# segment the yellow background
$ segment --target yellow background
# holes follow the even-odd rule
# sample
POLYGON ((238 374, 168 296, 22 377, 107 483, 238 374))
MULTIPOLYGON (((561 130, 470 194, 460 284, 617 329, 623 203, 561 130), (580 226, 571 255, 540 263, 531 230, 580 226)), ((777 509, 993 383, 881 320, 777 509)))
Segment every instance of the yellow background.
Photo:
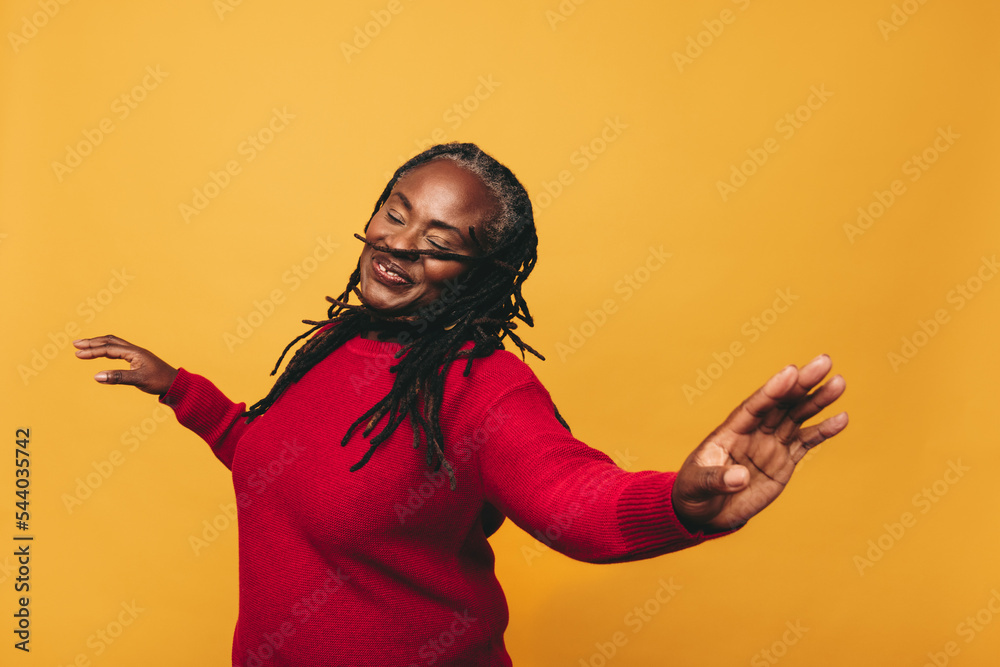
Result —
POLYGON ((0 600, 3 665, 68 665, 81 654, 95 665, 228 665, 237 601, 236 528, 230 525, 196 554, 190 543, 234 499, 228 472, 198 438, 158 412, 155 398, 128 388, 99 386, 91 375, 115 363, 78 361, 60 333, 79 326, 77 337, 114 333, 214 381, 234 400, 256 401, 272 384, 269 372, 282 348, 341 291, 361 249, 351 234, 360 230, 392 170, 433 138, 475 141, 515 171, 535 201, 541 260, 525 291, 538 325, 524 336, 549 359, 531 362, 578 437, 636 469, 675 470, 690 450, 741 400, 781 366, 827 352, 848 382, 849 429, 804 462, 784 495, 738 534, 686 551, 636 563, 596 567, 548 551, 508 522, 492 540, 512 616, 506 642, 517 667, 601 665, 600 645, 625 632, 609 664, 618 666, 775 664, 788 665, 924 665, 933 653, 957 666, 994 665, 1000 648, 1000 620, 986 606, 1000 584, 996 422, 1000 280, 975 281, 1000 249, 997 194, 999 9, 986 0, 809 3, 714 0, 688 3, 544 1, 479 2, 401 0, 394 15, 386 2, 291 3, 186 1, 160 3, 15 0, 1 4, 0 211, 4 462, 0 470, 0 600), (13 430, 31 427, 32 652, 13 650, 13 430), (625 615, 655 598, 661 579, 682 588, 635 632, 625 615), (725 199, 718 187, 769 141, 779 148, 725 199), (186 222, 181 211, 232 160, 240 171, 186 222), (899 179, 906 190, 861 234, 846 229, 899 179), (239 345, 225 338, 277 289, 281 301, 239 345), (244 141, 267 127, 277 109, 295 115, 251 161, 244 141), (916 181, 905 165, 951 128, 952 142, 916 181), (132 601, 143 610, 110 646, 93 639, 132 601), (69 173, 56 167, 103 122, 112 126, 69 173), (297 284, 289 276, 328 238, 340 246, 297 284), (113 472, 79 504, 65 504, 83 479, 110 464, 113 472), (671 257, 657 272, 639 270, 660 245, 671 257), (785 313, 768 314, 780 289, 798 297, 785 313), (684 394, 701 371, 716 376, 702 395, 684 394), (616 286, 627 275, 647 280, 627 298, 616 286), (585 325, 608 299, 616 306, 598 327, 585 325), (913 337, 922 344, 905 364, 893 359, 913 337), (956 284, 982 288, 958 308, 956 284), (744 352, 722 368, 726 350, 738 341, 744 352), (807 117, 790 137, 783 117, 807 117))

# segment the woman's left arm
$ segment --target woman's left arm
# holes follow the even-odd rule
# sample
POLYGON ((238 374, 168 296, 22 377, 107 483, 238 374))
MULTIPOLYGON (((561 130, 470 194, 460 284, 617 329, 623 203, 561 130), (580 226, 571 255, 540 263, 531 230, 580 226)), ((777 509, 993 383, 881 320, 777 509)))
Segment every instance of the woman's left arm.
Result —
POLYGON ((608 456, 575 438, 557 419, 553 403, 544 387, 536 379, 508 390, 491 405, 477 433, 476 461, 487 501, 525 531, 548 546, 577 560, 600 563, 636 560, 686 548, 705 541, 709 536, 687 529, 676 516, 671 499, 676 473, 651 471, 629 472, 622 469, 608 456))
POLYGON ((486 499, 528 533, 554 549, 576 559, 591 562, 613 562, 643 559, 692 546, 738 529, 780 494, 798 462, 810 448, 841 431, 848 421, 843 413, 805 429, 801 424, 838 399, 846 387, 840 375, 810 393, 832 366, 825 354, 799 370, 791 366, 778 373, 731 414, 728 419, 696 448, 677 473, 652 471, 628 472, 616 465, 610 457, 573 437, 558 421, 549 395, 536 379, 507 391, 491 405, 481 430, 483 444, 477 448, 478 463, 486 499))

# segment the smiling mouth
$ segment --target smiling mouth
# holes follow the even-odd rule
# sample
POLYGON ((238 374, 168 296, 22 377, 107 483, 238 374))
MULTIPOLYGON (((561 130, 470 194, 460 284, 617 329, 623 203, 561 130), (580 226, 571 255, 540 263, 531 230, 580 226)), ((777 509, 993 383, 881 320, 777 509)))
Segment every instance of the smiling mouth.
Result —
POLYGON ((372 258, 372 265, 375 276, 378 281, 384 284, 392 286, 404 286, 413 284, 413 281, 407 273, 400 267, 394 263, 378 256, 372 258))

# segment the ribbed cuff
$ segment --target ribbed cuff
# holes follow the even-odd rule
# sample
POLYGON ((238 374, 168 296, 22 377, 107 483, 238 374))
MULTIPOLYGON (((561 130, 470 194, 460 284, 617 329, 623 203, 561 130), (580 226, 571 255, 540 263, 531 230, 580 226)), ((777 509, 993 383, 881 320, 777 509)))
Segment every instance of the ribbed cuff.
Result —
POLYGON ((630 552, 638 553, 640 558, 649 557, 684 549, 733 532, 729 531, 709 534, 688 531, 675 514, 672 504, 672 488, 677 476, 675 472, 651 472, 646 476, 638 479, 623 490, 618 500, 617 513, 621 532, 630 552))

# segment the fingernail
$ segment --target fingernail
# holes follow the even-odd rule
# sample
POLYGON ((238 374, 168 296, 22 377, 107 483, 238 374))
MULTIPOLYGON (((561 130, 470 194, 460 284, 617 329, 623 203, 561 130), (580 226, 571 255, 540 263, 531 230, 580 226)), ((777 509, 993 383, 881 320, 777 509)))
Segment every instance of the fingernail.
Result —
POLYGON ((108 376, 107 372, 102 371, 95 374, 94 379, 99 382, 104 382, 106 381, 108 376))
POLYGON ((724 473, 724 482, 730 487, 738 487, 743 485, 747 474, 745 469, 741 468, 731 468, 724 473))
POLYGON ((819 355, 809 362, 811 364, 816 362, 828 356, 828 355, 824 353, 819 355))
POLYGON ((75 345, 84 341, 82 340, 84 339, 78 339, 71 342, 75 345))

